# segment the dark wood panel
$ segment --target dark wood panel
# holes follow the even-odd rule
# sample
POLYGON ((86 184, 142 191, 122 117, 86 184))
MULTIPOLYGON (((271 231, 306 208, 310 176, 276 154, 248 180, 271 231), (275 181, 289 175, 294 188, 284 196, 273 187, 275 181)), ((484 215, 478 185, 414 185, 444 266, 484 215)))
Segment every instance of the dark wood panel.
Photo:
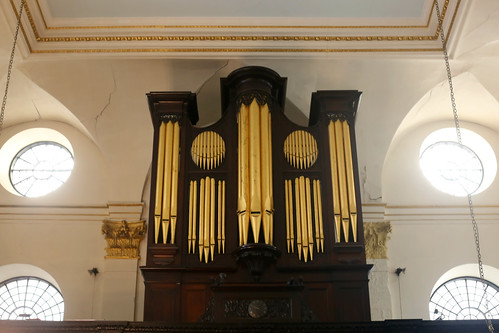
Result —
POLYGON ((181 299, 182 304, 181 309, 182 314, 181 315, 183 322, 199 322, 201 317, 206 310, 206 306, 209 301, 209 288, 207 285, 197 284, 188 284, 182 286, 181 299))
POLYGON ((179 321, 180 307, 180 286, 176 284, 156 283, 146 283, 145 298, 146 300, 144 312, 144 320, 164 320, 174 322, 179 321))

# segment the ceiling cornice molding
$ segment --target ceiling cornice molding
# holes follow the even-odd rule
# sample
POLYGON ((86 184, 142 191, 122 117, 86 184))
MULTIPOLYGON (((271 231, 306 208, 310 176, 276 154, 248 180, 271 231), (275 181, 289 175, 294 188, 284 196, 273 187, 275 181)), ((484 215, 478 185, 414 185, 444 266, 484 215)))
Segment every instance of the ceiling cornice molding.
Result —
MULTIPOLYGON (((171 25, 158 24, 158 18, 105 18, 73 19, 52 17, 46 0, 26 0, 26 14, 22 22, 22 31, 27 55, 96 54, 94 55, 117 54, 133 57, 146 56, 155 57, 159 56, 176 57, 180 56, 223 57, 256 55, 275 56, 300 56, 318 54, 399 52, 441 52, 438 24, 433 1, 426 1, 423 16, 419 19, 410 18, 403 20, 395 18, 382 22, 378 19, 359 18, 350 20, 340 19, 309 18, 305 19, 281 18, 260 18, 252 25, 248 19, 234 18, 225 18, 222 23, 219 18, 204 19, 203 24, 194 25, 190 18, 176 19, 168 18, 171 25)), ((451 34, 462 0, 440 0, 441 4, 444 30, 447 37, 451 34)), ((18 3, 14 0, 2 3, 4 12, 10 17, 9 24, 15 23, 18 3)))

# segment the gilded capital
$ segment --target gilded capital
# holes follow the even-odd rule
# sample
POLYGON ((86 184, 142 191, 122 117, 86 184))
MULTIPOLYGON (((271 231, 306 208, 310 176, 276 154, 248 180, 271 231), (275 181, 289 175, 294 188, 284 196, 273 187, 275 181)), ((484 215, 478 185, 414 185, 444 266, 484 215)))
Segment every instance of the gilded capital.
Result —
POLYGON ((144 237, 146 229, 145 221, 108 220, 104 220, 102 226, 102 232, 105 236, 107 243, 106 251, 107 255, 104 258, 111 259, 140 259, 139 246, 141 241, 144 237))
POLYGON ((390 238, 389 234, 392 230, 390 222, 364 222, 364 232, 365 244, 366 258, 371 259, 387 259, 387 248, 386 243, 390 238))

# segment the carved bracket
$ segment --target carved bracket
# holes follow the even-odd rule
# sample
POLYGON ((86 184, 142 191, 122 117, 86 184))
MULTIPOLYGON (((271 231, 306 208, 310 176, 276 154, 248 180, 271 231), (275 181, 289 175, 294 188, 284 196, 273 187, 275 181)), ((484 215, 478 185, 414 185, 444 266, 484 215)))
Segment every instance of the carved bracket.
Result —
POLYGON ((259 281, 260 277, 261 277, 266 266, 276 261, 280 257, 281 253, 276 247, 271 245, 260 243, 252 243, 241 246, 233 252, 233 255, 238 262, 243 262, 246 266, 253 277, 255 281, 259 281))

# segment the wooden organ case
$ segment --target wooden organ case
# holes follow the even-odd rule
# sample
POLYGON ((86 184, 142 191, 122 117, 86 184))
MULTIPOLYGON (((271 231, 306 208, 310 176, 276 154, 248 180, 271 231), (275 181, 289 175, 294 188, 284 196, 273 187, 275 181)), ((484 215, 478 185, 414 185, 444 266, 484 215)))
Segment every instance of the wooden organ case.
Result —
POLYGON ((239 322, 370 321, 368 274, 371 265, 366 265, 354 130, 354 120, 361 93, 357 91, 319 91, 312 94, 309 127, 299 126, 288 120, 284 113, 286 79, 269 69, 261 67, 245 67, 235 71, 221 81, 222 117, 218 122, 203 128, 195 126, 198 118, 195 94, 188 92, 152 92, 147 94, 154 128, 153 164, 146 266, 141 267, 145 282, 144 320, 177 322, 239 322))

